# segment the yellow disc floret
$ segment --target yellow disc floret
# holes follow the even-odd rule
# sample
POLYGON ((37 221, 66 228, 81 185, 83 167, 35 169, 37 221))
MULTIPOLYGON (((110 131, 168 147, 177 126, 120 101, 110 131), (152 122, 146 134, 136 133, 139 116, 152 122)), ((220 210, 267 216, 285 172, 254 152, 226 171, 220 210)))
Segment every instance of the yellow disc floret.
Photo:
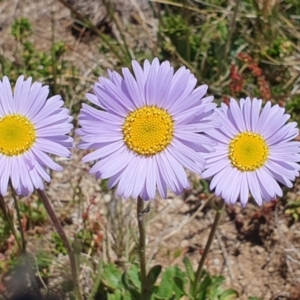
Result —
POLYGON ((149 156, 159 153, 165 149, 171 142, 173 138, 174 123, 170 114, 166 110, 153 106, 144 106, 132 112, 127 116, 123 125, 123 131, 124 141, 128 148, 140 155, 149 156))
POLYGON ((7 156, 15 156, 21 154, 25 152, 31 148, 36 139, 36 134, 34 126, 32 122, 27 118, 18 114, 13 114, 2 117, 0 120, 0 153, 7 156))
POLYGON ((246 131, 239 134, 234 137, 231 141, 229 145, 229 158, 233 166, 242 171, 254 171, 258 169, 264 165, 268 158, 269 152, 268 146, 264 138, 259 134, 251 132, 246 131))

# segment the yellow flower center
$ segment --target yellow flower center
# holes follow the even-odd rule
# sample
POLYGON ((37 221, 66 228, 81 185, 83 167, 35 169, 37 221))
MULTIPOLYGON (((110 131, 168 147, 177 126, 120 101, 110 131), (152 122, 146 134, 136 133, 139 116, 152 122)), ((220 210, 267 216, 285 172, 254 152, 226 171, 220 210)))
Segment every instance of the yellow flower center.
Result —
POLYGON ((31 121, 27 118, 23 116, 16 114, 8 115, 0 119, 0 153, 1 153, 7 156, 15 156, 21 154, 25 152, 31 148, 36 139, 36 134, 34 126, 31 121))
POLYGON ((132 112, 127 116, 123 125, 123 131, 124 141, 129 149, 130 149, 138 154, 145 156, 150 156, 161 152, 171 143, 173 136, 174 126, 172 118, 166 110, 152 106, 145 106, 132 112))
POLYGON ((261 135, 256 133, 250 132, 244 132, 235 136, 231 141, 229 145, 229 158, 233 166, 242 171, 254 171, 258 169, 263 166, 268 158, 269 150, 265 140, 261 135))

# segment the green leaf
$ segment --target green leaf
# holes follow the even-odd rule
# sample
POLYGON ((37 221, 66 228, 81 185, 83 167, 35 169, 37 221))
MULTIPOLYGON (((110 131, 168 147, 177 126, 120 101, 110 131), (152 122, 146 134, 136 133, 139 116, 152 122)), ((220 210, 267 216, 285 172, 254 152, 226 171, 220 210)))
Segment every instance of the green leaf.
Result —
POLYGON ((185 295, 184 288, 186 276, 185 273, 180 270, 178 266, 172 266, 170 267, 169 267, 164 271, 162 275, 162 279, 160 284, 155 291, 155 295, 156 299, 165 299, 163 300, 172 299, 180 299, 180 298, 184 293, 185 295))
POLYGON ((174 252, 173 256, 173 260, 174 259, 178 258, 181 254, 182 253, 182 249, 178 249, 174 252))
POLYGON ((125 290, 123 294, 125 293, 124 298, 124 299, 140 299, 141 285, 139 274, 139 270, 137 266, 135 265, 131 265, 129 269, 123 274, 122 279, 123 285, 124 283, 125 290), (127 294, 129 294, 129 298, 128 298, 127 294))
MULTIPOLYGON (((186 273, 181 270, 178 266, 173 266, 174 270, 173 285, 173 289, 175 293, 176 296, 179 300, 182 295, 182 288, 180 288, 177 283, 178 283, 178 279, 182 280, 183 284, 183 288, 188 281, 187 278, 186 273), (176 284, 176 277, 177 279, 178 277, 177 282, 176 284)), ((185 294, 184 292, 183 294, 185 294)))
POLYGON ((185 280, 183 278, 176 276, 174 278, 174 284, 175 284, 174 288, 176 296, 176 299, 182 299, 180 298, 184 295, 188 296, 189 299, 192 299, 191 295, 187 292, 185 290, 185 280))
POLYGON ((203 300, 207 298, 207 295, 209 291, 208 289, 212 282, 212 279, 210 275, 204 270, 203 270, 200 278, 200 283, 198 286, 196 294, 198 296, 197 299, 198 300, 203 300))
POLYGON ((192 265, 190 259, 188 257, 184 257, 183 262, 185 266, 186 272, 191 283, 193 283, 195 280, 195 273, 194 273, 192 265))
POLYGON ((151 299, 151 297, 154 291, 154 289, 153 289, 157 279, 161 272, 162 268, 162 266, 160 265, 156 265, 152 267, 149 272, 146 279, 145 284, 144 299, 146 300, 151 299))
POLYGON ((136 290, 140 291, 141 289, 141 283, 139 275, 139 270, 138 266, 133 264, 126 273, 127 277, 130 282, 134 286, 136 290))
POLYGON ((120 288, 120 285, 123 286, 122 281, 121 282, 122 275, 121 271, 117 268, 115 264, 114 264, 111 263, 104 266, 103 275, 102 274, 103 282, 104 284, 111 289, 115 289, 120 288))
POLYGON ((123 299, 122 294, 120 290, 117 290, 113 293, 115 294, 108 294, 108 298, 106 299, 111 300, 121 300, 123 299))
POLYGON ((219 297, 220 300, 228 300, 237 299, 238 296, 239 298, 239 295, 237 291, 233 289, 228 289, 221 293, 221 295, 219 297))
POLYGON ((162 279, 157 291, 156 295, 158 298, 159 299, 170 299, 168 298, 172 297, 173 291, 173 277, 175 274, 174 267, 168 267, 164 272, 162 276, 162 279))

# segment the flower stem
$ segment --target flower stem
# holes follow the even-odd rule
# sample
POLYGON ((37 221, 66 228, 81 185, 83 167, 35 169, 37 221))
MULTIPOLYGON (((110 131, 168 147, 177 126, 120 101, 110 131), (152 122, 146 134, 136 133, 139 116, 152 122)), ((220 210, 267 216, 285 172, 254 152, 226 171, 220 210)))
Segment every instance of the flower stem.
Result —
POLYGON ((14 202, 15 207, 17 215, 17 217, 19 225, 19 230, 21 235, 22 247, 22 251, 25 255, 26 251, 26 242, 23 227, 21 215, 18 203, 16 196, 16 193, 14 188, 11 182, 11 180, 9 180, 9 184, 11 189, 12 195, 14 202))
POLYGON ((193 284, 193 293, 195 298, 197 294, 198 285, 201 277, 202 270, 203 270, 204 263, 208 254, 216 232, 222 213, 224 205, 224 201, 221 201, 220 207, 216 208, 216 213, 215 217, 209 236, 205 246, 204 252, 202 256, 198 265, 197 272, 196 270, 195 280, 193 284))
POLYGON ((139 250, 140 266, 141 286, 141 298, 139 299, 144 299, 145 285, 147 273, 146 268, 146 259, 145 255, 146 245, 146 234, 145 229, 144 212, 144 200, 139 196, 137 200, 137 215, 139 234, 139 250))
POLYGON ((22 247, 19 241, 15 228, 13 221, 8 208, 7 207, 4 199, 2 195, 0 193, 0 207, 3 213, 7 223, 8 223, 10 229, 14 237, 20 251, 22 251, 22 247))
POLYGON ((83 300, 79 282, 79 279, 76 259, 75 254, 70 243, 62 226, 54 211, 52 206, 46 194, 43 190, 37 189, 39 190, 37 190, 40 196, 46 210, 50 218, 66 249, 67 250, 70 262, 71 269, 75 292, 78 300, 83 300))

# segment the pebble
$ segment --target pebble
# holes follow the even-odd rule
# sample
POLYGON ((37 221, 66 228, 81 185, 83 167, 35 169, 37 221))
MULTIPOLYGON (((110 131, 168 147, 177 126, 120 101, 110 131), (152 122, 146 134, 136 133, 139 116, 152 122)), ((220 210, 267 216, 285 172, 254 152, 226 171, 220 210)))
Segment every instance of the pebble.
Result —
POLYGON ((104 198, 105 203, 109 203, 111 200, 111 195, 110 194, 106 194, 105 193, 104 198))

